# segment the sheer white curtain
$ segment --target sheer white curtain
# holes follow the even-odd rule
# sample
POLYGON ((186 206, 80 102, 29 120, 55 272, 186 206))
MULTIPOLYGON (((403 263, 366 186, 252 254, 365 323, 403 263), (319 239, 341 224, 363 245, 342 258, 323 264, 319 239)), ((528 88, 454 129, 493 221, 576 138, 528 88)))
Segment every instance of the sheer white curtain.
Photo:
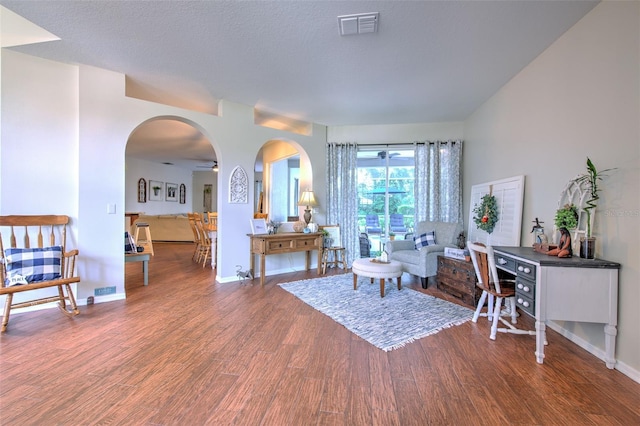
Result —
POLYGON ((453 141, 434 141, 416 142, 415 155, 415 222, 423 220, 463 223, 462 200, 462 140, 453 141))
POLYGON ((327 190, 326 216, 328 224, 340 224, 342 244, 345 248, 347 264, 350 267, 354 259, 359 258, 358 221, 357 166, 357 144, 351 143, 328 143, 326 152, 327 176, 326 186, 327 190))

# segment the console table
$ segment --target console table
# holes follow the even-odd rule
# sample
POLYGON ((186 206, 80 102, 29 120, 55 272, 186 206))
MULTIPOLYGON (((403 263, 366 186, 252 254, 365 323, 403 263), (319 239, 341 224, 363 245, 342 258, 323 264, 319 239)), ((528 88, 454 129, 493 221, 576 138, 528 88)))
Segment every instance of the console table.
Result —
POLYGON ((516 302, 518 307, 536 319, 536 358, 538 363, 543 363, 546 326, 547 321, 554 320, 600 323, 604 324, 605 342, 605 362, 607 367, 611 369, 615 366, 615 346, 617 330, 618 286, 618 271, 621 264, 600 259, 583 259, 575 256, 571 258, 560 258, 535 252, 532 247, 494 247, 496 267, 516 277, 516 302))
POLYGON ((260 285, 264 286, 265 268, 265 259, 266 255, 281 254, 306 251, 305 266, 308 271, 310 268, 310 255, 312 250, 318 250, 317 272, 320 274, 321 270, 323 242, 323 237, 322 233, 285 233, 248 235, 250 239, 250 270, 255 278, 255 255, 260 255, 260 285))

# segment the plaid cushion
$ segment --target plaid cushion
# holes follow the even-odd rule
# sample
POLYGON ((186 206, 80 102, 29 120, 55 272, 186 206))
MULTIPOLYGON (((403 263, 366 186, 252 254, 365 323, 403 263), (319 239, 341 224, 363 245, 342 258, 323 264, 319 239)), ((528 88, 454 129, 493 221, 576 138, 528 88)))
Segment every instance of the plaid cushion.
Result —
POLYGON ((432 231, 425 233, 418 236, 414 236, 414 241, 416 251, 417 250, 419 250, 424 247, 437 244, 436 243, 435 238, 435 231, 432 231))
POLYGON ((5 263, 6 269, 5 286, 9 286, 56 279, 61 277, 62 246, 54 246, 53 247, 25 249, 17 248, 10 248, 5 250, 5 263))

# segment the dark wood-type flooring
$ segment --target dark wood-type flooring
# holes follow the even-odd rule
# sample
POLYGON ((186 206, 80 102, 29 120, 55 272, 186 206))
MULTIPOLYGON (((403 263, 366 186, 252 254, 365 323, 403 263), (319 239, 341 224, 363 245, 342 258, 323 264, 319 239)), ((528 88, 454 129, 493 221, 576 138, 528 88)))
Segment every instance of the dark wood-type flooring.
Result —
MULTIPOLYGON (((216 284, 214 271, 191 262, 191 244, 155 244, 155 254, 150 263, 149 287, 144 287, 139 263, 125 264, 127 300, 81 307, 81 315, 69 320, 56 309, 13 315, 7 332, 0 336, 0 425, 8 425, 386 425, 506 425, 640 425, 640 385, 550 330, 544 365, 534 362, 535 337, 499 334, 496 341, 490 341, 487 318, 453 327, 389 352, 382 352, 277 286, 281 282, 317 277, 315 270, 267 277, 264 289, 255 281, 216 284)), ((431 285, 423 291, 417 280, 403 285, 447 299, 431 285)), ((531 319, 523 315, 520 322, 533 327, 531 319)), ((387 291, 398 291, 390 283, 387 291)))

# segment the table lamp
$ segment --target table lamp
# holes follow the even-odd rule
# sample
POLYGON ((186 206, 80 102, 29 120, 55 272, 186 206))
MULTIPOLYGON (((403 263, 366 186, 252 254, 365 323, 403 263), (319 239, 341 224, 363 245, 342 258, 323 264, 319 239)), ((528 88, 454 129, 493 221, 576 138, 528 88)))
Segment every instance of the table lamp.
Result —
POLYGON ((302 192, 301 196, 298 202, 298 206, 306 206, 305 212, 303 216, 307 226, 310 222, 312 217, 311 212, 311 207, 314 207, 318 205, 317 200, 316 202, 315 196, 312 190, 307 190, 302 192))

